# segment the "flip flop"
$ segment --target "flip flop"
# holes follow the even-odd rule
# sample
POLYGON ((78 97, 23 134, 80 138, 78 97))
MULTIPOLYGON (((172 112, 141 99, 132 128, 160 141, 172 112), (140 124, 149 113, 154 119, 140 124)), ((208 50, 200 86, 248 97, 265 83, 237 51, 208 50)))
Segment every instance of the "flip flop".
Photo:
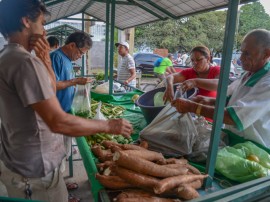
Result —
POLYGON ((80 202, 81 199, 74 196, 75 195, 69 194, 68 198, 68 202, 80 202))
POLYGON ((66 183, 67 190, 74 190, 79 188, 77 187, 79 187, 77 183, 73 182, 74 183, 66 183))

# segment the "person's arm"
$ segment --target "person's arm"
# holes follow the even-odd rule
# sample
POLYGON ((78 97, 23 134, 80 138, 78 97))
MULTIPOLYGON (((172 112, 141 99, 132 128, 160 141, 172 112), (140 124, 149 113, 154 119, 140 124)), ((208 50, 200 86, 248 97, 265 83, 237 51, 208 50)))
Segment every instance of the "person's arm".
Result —
POLYGON ((192 88, 196 87, 211 91, 216 91, 218 86, 219 79, 208 79, 194 78, 196 79, 191 79, 187 80, 182 83, 182 89, 185 91, 192 89, 192 88))
POLYGON ((78 85, 84 85, 92 81, 90 80, 92 79, 85 77, 81 77, 79 78, 75 78, 70 80, 62 81, 57 81, 56 86, 57 90, 61 90, 71 86, 78 85))
POLYGON ((216 98, 204 96, 198 95, 194 97, 193 97, 190 99, 191 101, 205 105, 211 106, 215 106, 216 100, 216 98))
POLYGON ((130 76, 124 83, 125 84, 129 84, 132 80, 136 78, 136 71, 135 67, 130 69, 129 68, 130 76))
MULTIPOLYGON (((173 101, 172 102, 172 106, 176 107, 177 111, 180 113, 185 113, 190 112, 203 116, 207 118, 213 119, 215 108, 214 106, 203 105, 203 104, 198 103, 185 99, 180 98, 173 101)), ((224 112, 224 118, 223 123, 230 125, 236 125, 226 109, 225 107, 224 112)))
POLYGON ((166 88, 163 99, 165 102, 168 101, 172 101, 174 97, 174 93, 173 84, 175 83, 179 83, 184 81, 185 79, 185 77, 180 73, 175 73, 173 74, 172 74, 168 76, 167 75, 166 82, 166 88))
POLYGON ((91 135, 98 133, 103 133, 101 132, 112 134, 121 134, 125 136, 129 136, 132 132, 132 128, 131 124, 127 121, 123 119, 113 119, 105 121, 101 120, 91 120, 85 119, 65 113, 62 109, 55 95, 50 98, 31 105, 31 106, 40 116, 45 122, 51 130, 52 132, 64 134, 68 136, 72 136, 75 137, 91 135))

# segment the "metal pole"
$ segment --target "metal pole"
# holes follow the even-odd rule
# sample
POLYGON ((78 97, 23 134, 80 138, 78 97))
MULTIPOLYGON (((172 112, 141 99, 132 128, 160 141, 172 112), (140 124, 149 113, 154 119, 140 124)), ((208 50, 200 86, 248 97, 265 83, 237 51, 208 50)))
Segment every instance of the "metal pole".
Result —
POLYGON ((108 66, 109 62, 109 36, 110 20, 110 2, 108 1, 106 1, 106 32, 105 49, 105 80, 107 83, 108 79, 108 74, 109 64, 108 66))
POLYGON ((114 37, 115 15, 115 0, 111 0, 111 21, 110 32, 111 36, 110 37, 110 73, 109 77, 110 75, 109 86, 109 94, 112 95, 113 93, 113 70, 114 54, 114 37))
MULTIPOLYGON (((84 76, 85 74, 84 75, 85 71, 85 57, 83 54, 82 59, 82 65, 81 76, 84 76)), ((85 23, 84 25, 85 21, 84 16, 85 18, 84 13, 82 13, 82 31, 85 31, 85 23)))
POLYGON ((206 167, 206 171, 209 176, 206 180, 204 184, 205 188, 212 187, 212 181, 214 174, 216 160, 218 149, 220 138, 221 129, 223 122, 224 115, 224 111, 228 81, 233 48, 235 32, 237 19, 237 15, 239 0, 230 0, 227 13, 227 17, 225 31, 222 56, 221 69, 219 80, 217 97, 215 106, 214 121, 212 129, 211 137, 208 154, 207 162, 206 167))

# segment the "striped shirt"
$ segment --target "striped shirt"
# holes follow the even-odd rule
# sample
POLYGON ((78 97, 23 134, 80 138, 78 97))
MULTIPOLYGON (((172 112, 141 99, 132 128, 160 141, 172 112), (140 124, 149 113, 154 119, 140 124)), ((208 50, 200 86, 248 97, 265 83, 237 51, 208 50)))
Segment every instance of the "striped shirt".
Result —
MULTIPOLYGON (((127 56, 122 57, 122 59, 118 68, 118 74, 117 80, 123 82, 124 82, 131 76, 130 71, 130 69, 135 69, 135 62, 133 58, 130 54, 125 55, 127 56)), ((136 87, 136 78, 134 78, 128 85, 135 87, 136 87)))

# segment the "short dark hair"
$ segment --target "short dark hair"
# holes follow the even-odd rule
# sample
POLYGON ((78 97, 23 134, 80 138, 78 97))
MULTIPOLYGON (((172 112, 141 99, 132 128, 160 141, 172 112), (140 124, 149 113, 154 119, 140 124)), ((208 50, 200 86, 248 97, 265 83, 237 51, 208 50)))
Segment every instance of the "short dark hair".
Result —
POLYGON ((90 39, 90 35, 82 31, 78 31, 76 32, 75 32, 69 35, 65 42, 65 46, 66 45, 70 43, 74 42, 78 48, 82 48, 86 47, 91 48, 92 46, 92 42, 93 44, 91 37, 90 39))
POLYGON ((53 47, 57 45, 58 46, 59 45, 59 41, 57 37, 53 36, 49 36, 47 39, 47 40, 49 43, 50 47, 53 47))
POLYGON ((0 31, 5 38, 6 38, 11 34, 15 32, 21 31, 25 27, 24 26, 21 19, 24 17, 29 17, 32 21, 36 22, 37 18, 39 17, 41 13, 48 14, 49 14, 48 10, 46 8, 44 3, 40 0, 1 0, 0 3, 0 31))

